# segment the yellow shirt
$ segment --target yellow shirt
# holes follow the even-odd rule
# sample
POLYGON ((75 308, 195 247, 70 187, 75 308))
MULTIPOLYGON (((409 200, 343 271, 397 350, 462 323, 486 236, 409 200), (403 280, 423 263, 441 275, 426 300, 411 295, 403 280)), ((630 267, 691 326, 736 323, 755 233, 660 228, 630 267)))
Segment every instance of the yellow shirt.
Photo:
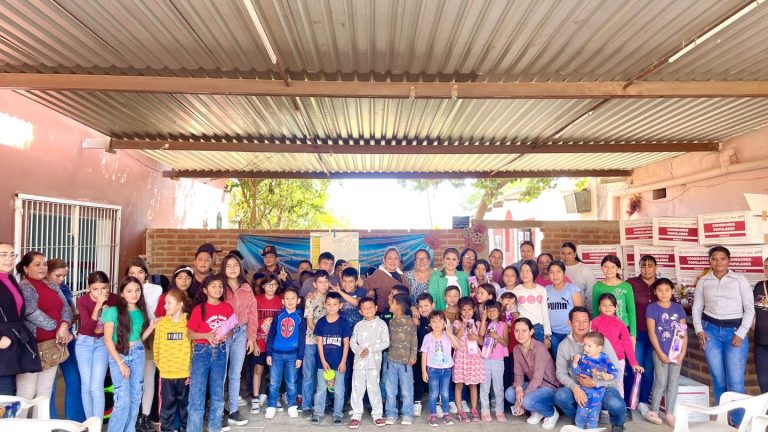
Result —
POLYGON ((190 376, 191 349, 191 342, 187 335, 187 317, 185 313, 178 322, 174 322, 170 316, 165 316, 160 319, 155 330, 153 351, 154 361, 160 372, 160 377, 167 379, 175 379, 186 378, 190 376))

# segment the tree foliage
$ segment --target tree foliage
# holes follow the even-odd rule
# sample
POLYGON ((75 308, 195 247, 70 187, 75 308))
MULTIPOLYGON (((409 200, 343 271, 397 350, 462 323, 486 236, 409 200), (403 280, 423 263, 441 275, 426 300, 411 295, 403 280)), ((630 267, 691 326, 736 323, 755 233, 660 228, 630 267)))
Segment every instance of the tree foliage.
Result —
POLYGON ((225 190, 230 196, 229 219, 232 225, 247 229, 317 229, 339 227, 340 222, 325 210, 329 180, 279 179, 239 179, 228 182, 225 190))

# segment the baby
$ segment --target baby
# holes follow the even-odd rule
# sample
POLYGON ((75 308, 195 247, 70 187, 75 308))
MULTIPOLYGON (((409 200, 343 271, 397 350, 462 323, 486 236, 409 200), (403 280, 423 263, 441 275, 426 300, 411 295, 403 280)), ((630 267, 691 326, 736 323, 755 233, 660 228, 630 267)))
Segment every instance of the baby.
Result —
MULTIPOLYGON (((575 355, 572 361, 573 372, 577 375, 584 375, 589 376, 596 380, 610 381, 616 379, 618 374, 617 370, 606 354, 602 352, 605 341, 604 336, 598 332, 589 332, 584 337, 584 355, 575 355)), ((597 386, 589 388, 580 386, 587 396, 587 402, 584 407, 578 406, 575 419, 576 426, 583 429, 592 429, 597 427, 600 412, 605 391, 605 387, 597 386)))

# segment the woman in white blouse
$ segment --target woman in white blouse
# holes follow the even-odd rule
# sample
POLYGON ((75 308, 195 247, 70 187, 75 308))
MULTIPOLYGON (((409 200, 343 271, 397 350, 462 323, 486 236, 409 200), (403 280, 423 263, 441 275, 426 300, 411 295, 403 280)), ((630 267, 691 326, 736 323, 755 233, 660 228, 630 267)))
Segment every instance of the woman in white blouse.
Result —
MULTIPOLYGON (((696 287, 692 310, 693 322, 700 346, 704 350, 712 381, 716 401, 720 401, 720 396, 726 391, 744 393, 744 381, 749 342, 747 335, 755 314, 753 293, 749 284, 745 277, 729 269, 730 251, 722 246, 714 246, 709 251, 711 271, 700 279, 696 287)), ((734 425, 740 424, 744 412, 738 409, 729 417, 734 425)))

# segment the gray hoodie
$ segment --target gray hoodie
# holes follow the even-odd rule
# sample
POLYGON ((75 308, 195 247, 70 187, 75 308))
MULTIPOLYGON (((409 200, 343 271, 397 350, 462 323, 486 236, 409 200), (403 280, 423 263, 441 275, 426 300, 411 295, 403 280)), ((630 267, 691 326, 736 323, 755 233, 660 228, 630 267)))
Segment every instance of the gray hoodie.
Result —
POLYGON ((350 349, 355 354, 353 364, 353 369, 373 369, 380 370, 382 361, 382 351, 389 346, 389 330, 386 323, 378 317, 371 320, 362 320, 355 325, 352 336, 350 339, 350 349), (367 348, 370 354, 364 358, 358 354, 367 348))
MULTIPOLYGON (((573 373, 572 362, 573 357, 577 354, 583 354, 583 343, 576 342, 573 338, 571 333, 560 343, 557 351, 556 368, 556 375, 559 381, 566 387, 572 390, 578 383, 577 376, 573 373)), ((603 351, 609 358, 615 367, 619 368, 619 361, 610 342, 606 338, 603 351)), ((599 387, 616 387, 616 380, 605 380, 595 379, 595 384, 599 387)), ((616 379, 623 379, 623 377, 619 377, 616 379)))

